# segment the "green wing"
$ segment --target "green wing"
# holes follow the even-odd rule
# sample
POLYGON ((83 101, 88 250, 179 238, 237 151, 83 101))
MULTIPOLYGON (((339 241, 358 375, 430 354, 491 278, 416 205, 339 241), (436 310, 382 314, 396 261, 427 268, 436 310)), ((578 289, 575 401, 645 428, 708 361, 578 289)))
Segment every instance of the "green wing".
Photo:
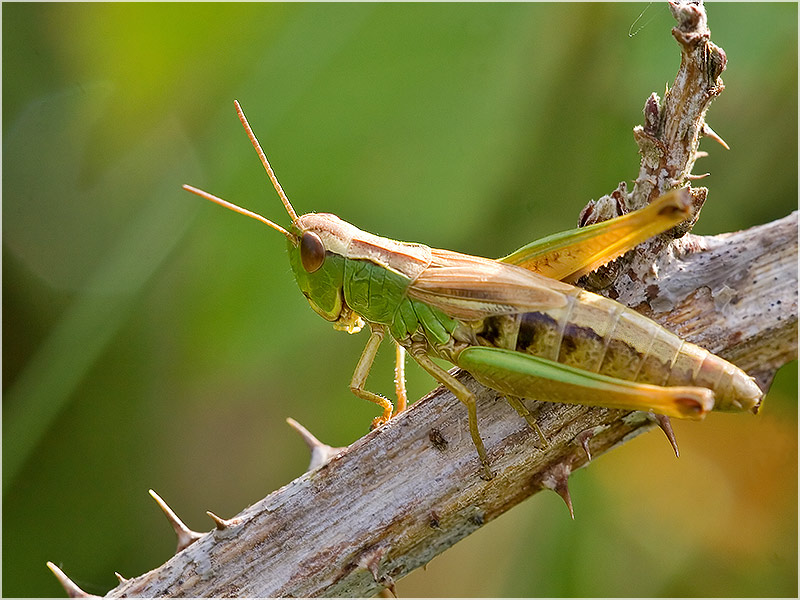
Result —
POLYGON ((632 248, 652 237, 667 230, 688 218, 690 214, 690 199, 685 190, 673 190, 661 196, 644 208, 610 220, 552 235, 524 246, 508 256, 497 259, 501 262, 517 265, 551 278, 572 283, 582 276, 620 256, 632 248))

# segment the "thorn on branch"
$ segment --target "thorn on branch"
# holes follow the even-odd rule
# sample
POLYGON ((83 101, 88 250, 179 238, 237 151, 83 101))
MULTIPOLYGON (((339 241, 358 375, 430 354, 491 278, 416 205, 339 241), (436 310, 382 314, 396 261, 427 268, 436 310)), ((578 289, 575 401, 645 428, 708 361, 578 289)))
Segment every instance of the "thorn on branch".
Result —
POLYGON ((588 443, 590 439, 594 437, 595 433, 594 428, 589 428, 579 433, 575 438, 580 444, 585 453, 587 458, 587 462, 591 462, 592 458, 588 443))
POLYGON ((157 503, 164 513, 176 533, 177 539, 177 546, 176 553, 180 552, 205 534, 203 534, 189 529, 166 503, 154 490, 150 489, 149 493, 157 503))
POLYGON ((321 466, 329 461, 338 454, 347 448, 345 447, 333 447, 323 443, 314 436, 303 426, 292 418, 287 418, 286 422, 299 433, 311 451, 311 459, 307 471, 311 471, 321 466))
POLYGON ((666 436, 677 458, 680 456, 677 442, 671 424, 669 417, 653 413, 648 413, 648 418, 656 423, 666 436))
POLYGON ((730 146, 704 121, 701 132, 703 136, 708 137, 719 143, 721 145, 727 150, 730 150, 730 146))
POLYGON ((564 462, 560 462, 552 469, 545 474, 541 481, 543 487, 555 491, 562 499, 569 510, 571 518, 574 520, 574 512, 571 497, 568 488, 568 479, 571 472, 571 468, 569 464, 564 462))
POLYGON ((64 588, 69 598, 99 598, 99 596, 89 594, 76 585, 61 569, 49 560, 46 564, 64 588))
POLYGON ((375 583, 383 586, 391 592, 392 596, 397 597, 395 590, 395 583, 393 578, 387 574, 383 576, 379 575, 379 569, 380 563, 389 550, 384 546, 377 546, 370 549, 363 553, 359 559, 357 564, 370 572, 375 583))
POLYGON ((224 519, 220 517, 214 513, 210 511, 206 511, 206 514, 214 521, 216 529, 222 531, 234 526, 240 522, 236 519, 224 519))

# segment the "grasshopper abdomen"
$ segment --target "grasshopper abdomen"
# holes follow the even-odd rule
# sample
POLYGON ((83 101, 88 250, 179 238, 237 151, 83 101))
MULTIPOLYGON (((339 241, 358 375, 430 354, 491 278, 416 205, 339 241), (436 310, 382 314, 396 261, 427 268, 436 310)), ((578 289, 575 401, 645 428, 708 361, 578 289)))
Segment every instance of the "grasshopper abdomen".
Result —
POLYGON ((483 345, 513 350, 595 373, 629 381, 662 386, 696 386, 711 389, 715 395, 715 410, 736 410, 757 409, 762 393, 754 381, 738 368, 700 347, 685 341, 646 317, 618 303, 598 295, 575 288, 564 307, 507 315, 488 316, 476 331, 477 340, 483 345))

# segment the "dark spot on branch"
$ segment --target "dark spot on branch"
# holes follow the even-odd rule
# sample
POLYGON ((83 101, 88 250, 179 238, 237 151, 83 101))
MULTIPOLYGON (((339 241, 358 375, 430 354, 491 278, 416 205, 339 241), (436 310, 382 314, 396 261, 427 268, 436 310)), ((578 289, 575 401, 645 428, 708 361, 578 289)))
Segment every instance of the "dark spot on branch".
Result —
POLYGON ((444 452, 447 448, 448 442, 441 433, 438 429, 434 428, 429 431, 429 439, 435 449, 444 452))
POLYGON ((470 522, 478 526, 482 526, 485 522, 485 517, 483 512, 477 512, 470 517, 470 522))

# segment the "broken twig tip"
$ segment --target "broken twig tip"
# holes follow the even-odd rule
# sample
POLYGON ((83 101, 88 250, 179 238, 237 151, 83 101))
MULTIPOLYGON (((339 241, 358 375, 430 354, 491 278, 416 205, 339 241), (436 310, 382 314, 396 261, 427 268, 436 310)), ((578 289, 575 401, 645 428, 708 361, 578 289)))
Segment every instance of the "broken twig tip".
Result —
POLYGON ((100 596, 89 594, 76 585, 60 568, 50 561, 47 561, 46 565, 59 581, 65 590, 69 598, 97 598, 100 596))
POLYGON ((166 503, 154 490, 150 489, 149 493, 153 498, 162 510, 176 534, 177 538, 177 546, 176 553, 181 551, 190 545, 204 534, 189 529, 166 503))

